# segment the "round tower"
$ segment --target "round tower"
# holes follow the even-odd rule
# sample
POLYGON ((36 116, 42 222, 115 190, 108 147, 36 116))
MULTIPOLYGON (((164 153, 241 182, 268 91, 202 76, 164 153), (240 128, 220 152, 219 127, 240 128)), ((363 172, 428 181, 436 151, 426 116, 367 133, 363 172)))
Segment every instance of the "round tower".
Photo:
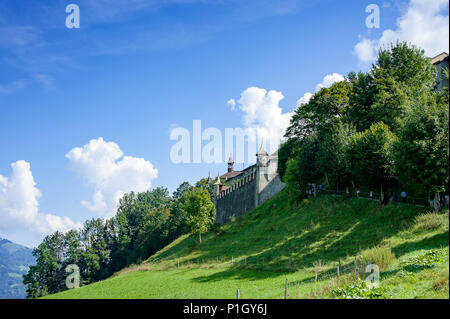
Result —
POLYGON ((228 173, 229 173, 234 171, 234 163, 231 153, 228 161, 228 173))

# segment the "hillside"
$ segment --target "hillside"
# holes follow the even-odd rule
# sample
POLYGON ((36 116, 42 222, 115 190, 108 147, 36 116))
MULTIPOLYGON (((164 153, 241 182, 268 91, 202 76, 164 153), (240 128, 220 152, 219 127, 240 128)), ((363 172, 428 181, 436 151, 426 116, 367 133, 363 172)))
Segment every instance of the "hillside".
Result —
POLYGON ((314 270, 318 271, 316 297, 329 298, 338 287, 346 289, 355 282, 355 263, 359 275, 364 277, 364 270, 368 260, 381 266, 381 288, 385 297, 394 298, 448 298, 448 245, 449 241, 448 222, 448 210, 438 214, 431 213, 430 209, 402 204, 393 204, 380 208, 377 202, 354 198, 347 201, 340 197, 322 196, 306 200, 297 205, 290 202, 284 190, 253 211, 224 226, 216 227, 204 237, 203 243, 199 246, 197 236, 183 236, 148 259, 145 263, 125 269, 109 279, 76 289, 49 296, 46 298, 235 298, 237 287, 241 292, 241 298, 284 298, 285 278, 289 280, 288 298, 314 298, 314 270), (336 276, 340 258, 340 279, 336 276))
POLYGON ((25 291, 25 287, 22 282, 22 275, 26 273, 29 265, 34 264, 34 258, 32 255, 32 249, 13 243, 9 240, 0 238, 0 299, 21 298, 25 298, 26 294, 25 291))

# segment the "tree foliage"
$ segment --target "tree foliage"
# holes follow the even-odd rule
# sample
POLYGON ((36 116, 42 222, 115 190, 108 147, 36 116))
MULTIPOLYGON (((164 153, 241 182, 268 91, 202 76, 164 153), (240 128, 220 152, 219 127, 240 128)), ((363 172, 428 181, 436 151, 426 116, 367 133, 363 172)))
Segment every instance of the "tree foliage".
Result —
POLYGON ((207 232, 210 226, 213 222, 215 210, 214 204, 211 200, 210 195, 208 190, 202 187, 195 187, 184 193, 184 202, 182 207, 186 214, 186 223, 192 233, 198 234, 200 243, 201 243, 201 235, 207 232))

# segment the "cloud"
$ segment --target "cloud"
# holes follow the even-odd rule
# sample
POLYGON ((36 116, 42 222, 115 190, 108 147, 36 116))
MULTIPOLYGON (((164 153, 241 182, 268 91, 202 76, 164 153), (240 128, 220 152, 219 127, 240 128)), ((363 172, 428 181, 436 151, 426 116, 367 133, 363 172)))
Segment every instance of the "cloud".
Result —
POLYGON ((0 174, 0 233, 2 237, 5 237, 15 242, 30 246, 34 246, 41 240, 43 236, 54 232, 58 230, 64 232, 74 228, 78 228, 82 225, 74 222, 69 218, 39 212, 39 200, 41 193, 37 187, 32 174, 29 162, 20 160, 11 164, 12 169, 12 173, 9 178, 0 174))
POLYGON ((312 98, 313 94, 310 92, 306 92, 301 98, 297 100, 296 106, 299 107, 300 105, 308 103, 311 98, 312 98))
POLYGON ((273 152, 278 149, 279 144, 282 139, 291 119, 293 113, 284 113, 279 104, 284 97, 282 93, 274 90, 268 91, 264 89, 256 87, 250 87, 241 93, 239 101, 239 108, 243 113, 243 122, 247 133, 251 142, 262 141, 268 146, 268 151, 273 152))
MULTIPOLYGON (((321 89, 330 87, 332 84, 345 80, 344 76, 341 75, 337 73, 333 73, 327 75, 323 78, 321 83, 317 84, 315 88, 315 92, 317 92, 321 89)), ((308 92, 306 92, 301 98, 297 100, 296 106, 299 107, 300 105, 308 103, 311 98, 312 98, 313 94, 314 93, 308 92)))
POLYGON ((0 95, 9 95, 20 89, 24 88, 27 84, 27 80, 21 79, 22 80, 17 80, 10 83, 4 84, 0 84, 0 95))
POLYGON ((364 39, 359 42, 355 45, 354 50, 360 62, 365 64, 374 61, 376 58, 376 49, 377 41, 375 40, 364 39))
POLYGON ((229 99, 227 102, 228 106, 229 104, 231 108, 231 110, 234 110, 236 105, 236 101, 233 99, 229 99))
POLYGON ((54 79, 52 76, 45 74, 34 74, 33 77, 33 79, 42 85, 45 89, 49 90, 54 88, 54 79))
POLYGON ((28 46, 37 42, 40 38, 41 33, 39 29, 34 27, 28 26, 14 25, 16 26, 8 26, 0 27, 0 46, 28 46))
POLYGON ((69 151, 66 155, 77 174, 87 181, 94 189, 91 201, 82 200, 81 204, 98 215, 104 217, 109 217, 113 216, 120 198, 126 193, 131 191, 140 192, 148 190, 151 186, 152 180, 156 178, 158 173, 157 169, 153 167, 153 164, 143 159, 129 156, 123 156, 123 152, 117 144, 113 142, 106 142, 100 137, 97 139, 93 139, 87 144, 82 147, 76 147, 69 151))
POLYGON ((317 84, 315 89, 317 93, 320 89, 330 87, 331 85, 337 82, 343 81, 345 78, 341 75, 337 73, 331 73, 333 74, 329 74, 324 77, 321 83, 317 84))
POLYGON ((378 39, 368 39, 363 37, 354 47, 355 53, 360 63, 365 64, 375 61, 377 50, 399 40, 409 42, 425 50, 426 54, 431 57, 436 55, 444 51, 448 52, 449 48, 449 15, 443 13, 448 11, 448 0, 437 0, 433 1, 425 0, 411 0, 407 9, 403 15, 397 19, 395 30, 388 29, 383 31, 382 36, 378 39))

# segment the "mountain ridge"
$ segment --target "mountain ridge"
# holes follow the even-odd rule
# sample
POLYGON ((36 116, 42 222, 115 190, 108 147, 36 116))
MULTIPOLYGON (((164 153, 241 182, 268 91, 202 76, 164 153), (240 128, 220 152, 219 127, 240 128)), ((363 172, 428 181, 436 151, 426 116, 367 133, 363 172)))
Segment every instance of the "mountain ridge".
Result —
POLYGON ((5 238, 0 238, 0 299, 22 299, 26 297, 26 288, 22 281, 22 276, 27 273, 29 266, 35 263, 35 260, 32 254, 32 249, 13 242, 5 238))

